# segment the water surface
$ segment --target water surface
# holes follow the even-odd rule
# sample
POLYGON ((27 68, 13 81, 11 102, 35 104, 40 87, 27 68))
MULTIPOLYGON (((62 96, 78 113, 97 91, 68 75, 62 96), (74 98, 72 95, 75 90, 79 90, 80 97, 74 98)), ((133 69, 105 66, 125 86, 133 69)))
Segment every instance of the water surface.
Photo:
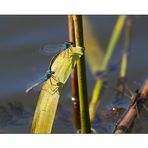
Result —
MULTIPOLYGON (((1 66, 0 75, 0 128, 2 133, 30 133, 31 129, 31 124, 33 116, 39 93, 34 91, 28 94, 25 94, 25 90, 28 83, 40 77, 46 70, 52 55, 48 56, 42 55, 39 51, 40 48, 47 44, 56 44, 63 43, 68 40, 67 16, 20 16, 0 16, 0 68, 1 66)), ((128 76, 128 82, 134 87, 133 81, 142 82, 146 78, 148 71, 148 45, 147 41, 148 33, 148 16, 142 16, 134 21, 131 51, 129 58, 129 62, 127 74, 128 76)), ((76 131, 72 123, 71 101, 70 100, 71 96, 70 91, 70 80, 69 80, 63 90, 59 105, 53 130, 54 133, 75 133, 76 131)), ((118 16, 99 16, 89 16, 95 35, 101 44, 104 50, 106 49, 112 29, 118 16)), ((101 111, 106 109, 106 106, 113 101, 114 94, 111 89, 107 89, 106 94, 101 99, 101 104, 97 112, 97 116, 93 126, 98 133, 111 133, 114 126, 113 120, 102 120, 101 111)), ((135 126, 134 131, 136 133, 148 133, 148 128, 144 125, 148 124, 148 113, 143 110, 135 126)), ((95 80, 87 64, 87 77, 89 94, 89 98, 91 98, 92 92, 95 82, 95 80)), ((115 86, 118 74, 118 72, 115 72, 109 75, 109 85, 112 89, 115 86)), ((123 47, 122 38, 116 47, 116 51, 121 50, 123 47)), ((115 54, 112 58, 117 58, 119 54, 115 54)))

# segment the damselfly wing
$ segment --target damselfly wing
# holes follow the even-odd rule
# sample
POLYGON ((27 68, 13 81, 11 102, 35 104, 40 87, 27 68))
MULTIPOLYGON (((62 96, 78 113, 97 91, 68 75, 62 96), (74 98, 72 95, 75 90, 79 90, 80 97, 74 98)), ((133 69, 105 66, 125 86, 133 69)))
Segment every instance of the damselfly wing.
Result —
POLYGON ((45 55, 50 55, 55 54, 61 52, 66 49, 70 47, 70 46, 74 44, 71 42, 66 42, 62 44, 50 44, 43 46, 40 50, 41 53, 45 55))

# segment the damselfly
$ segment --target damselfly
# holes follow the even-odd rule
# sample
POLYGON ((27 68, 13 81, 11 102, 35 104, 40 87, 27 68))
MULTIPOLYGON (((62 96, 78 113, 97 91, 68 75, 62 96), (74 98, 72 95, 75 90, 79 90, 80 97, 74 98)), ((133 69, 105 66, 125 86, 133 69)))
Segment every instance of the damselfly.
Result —
MULTIPOLYGON (((44 82, 52 77, 52 78, 56 80, 56 79, 53 74, 56 72, 52 71, 52 65, 54 61, 61 51, 62 51, 70 47, 73 43, 71 42, 65 42, 65 44, 63 44, 63 46, 59 48, 61 50, 56 50, 56 52, 57 52, 55 56, 53 56, 51 60, 48 68, 44 76, 42 77, 34 83, 29 86, 26 90, 25 92, 27 93, 33 89, 35 87, 44 82)), ((46 53, 48 50, 50 53, 50 49, 51 51, 56 49, 47 48, 48 46, 49 48, 49 45, 45 48, 42 49, 45 49, 46 53)))

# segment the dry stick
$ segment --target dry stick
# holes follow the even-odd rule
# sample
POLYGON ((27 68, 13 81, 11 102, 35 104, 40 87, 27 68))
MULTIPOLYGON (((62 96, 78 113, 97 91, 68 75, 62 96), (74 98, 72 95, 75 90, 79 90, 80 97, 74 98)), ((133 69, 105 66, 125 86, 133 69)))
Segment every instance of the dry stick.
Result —
POLYGON ((141 105, 145 102, 142 101, 145 101, 141 98, 137 99, 140 101, 134 103, 130 108, 124 117, 116 127, 114 134, 115 132, 115 134, 128 133, 128 129, 132 126, 132 124, 137 116, 137 115, 141 110, 143 106, 141 105), (137 109, 138 107, 138 111, 137 113, 137 109))
POLYGON ((118 124, 116 127, 114 132, 115 134, 128 133, 128 129, 130 129, 133 124, 135 119, 141 110, 146 100, 146 97, 148 97, 148 81, 147 79, 143 86, 140 90, 135 97, 136 97, 135 100, 131 106, 126 114, 123 118, 118 124))
MULTIPOLYGON (((79 96, 80 104, 80 110, 81 126, 81 133, 91 133, 91 127, 89 115, 88 104, 87 86, 86 79, 85 61, 85 55, 83 55, 77 63, 77 67, 78 81, 79 96)), ((74 21, 75 35, 76 46, 84 47, 83 34, 82 17, 83 16, 78 15, 74 15, 73 18, 74 21)))
MULTIPOLYGON (((71 75, 72 80, 71 84, 72 94, 72 100, 73 116, 74 125, 77 129, 81 129, 80 118, 80 112, 79 99, 78 86, 77 71, 77 64, 73 71, 71 75)), ((74 28, 74 24, 73 20, 72 15, 70 15, 68 16, 68 20, 69 36, 69 41, 74 43, 74 47, 75 45, 75 37, 74 28)))

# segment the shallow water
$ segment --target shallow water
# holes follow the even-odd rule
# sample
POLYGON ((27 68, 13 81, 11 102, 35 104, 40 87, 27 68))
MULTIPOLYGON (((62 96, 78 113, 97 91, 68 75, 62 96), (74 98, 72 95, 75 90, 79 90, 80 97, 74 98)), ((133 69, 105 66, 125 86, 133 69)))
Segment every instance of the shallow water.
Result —
MULTIPOLYGON (((47 44, 54 44, 63 43, 68 40, 67 16, 0 16, 0 68, 1 66, 0 75, 0 132, 9 133, 30 133, 31 129, 31 124, 39 93, 37 92, 32 92, 28 94, 25 94, 25 90, 28 83, 29 83, 43 75, 47 68, 51 57, 43 55, 39 52, 40 48, 47 44)), ((147 42, 148 32, 147 26, 148 26, 148 16, 141 16, 134 21, 134 25, 130 52, 128 69, 127 73, 128 77, 128 83, 135 87, 134 81, 141 82, 147 77, 148 69, 148 57, 147 59, 148 51, 148 46, 147 42)), ((71 95, 70 92, 70 79, 64 88, 60 99, 59 108, 57 112, 53 133, 75 133, 76 131, 72 123, 71 101, 70 100, 71 95)), ((94 31, 97 38, 101 43, 104 50, 107 46, 110 35, 117 18, 117 16, 89 16, 94 31)), ((111 120, 102 120, 101 111, 106 110, 106 106, 113 101, 114 94, 111 89, 107 89, 107 93, 102 98, 100 107, 98 108, 97 117, 92 127, 99 133, 111 133, 114 127, 114 122, 111 120)), ((144 109, 140 115, 140 119, 136 123, 134 130, 135 133, 148 133, 148 127, 144 125, 148 124, 148 114, 144 109)), ((89 95, 90 99, 95 82, 95 79, 93 78, 87 63, 87 76, 89 95)), ((117 71, 109 75, 109 85, 112 89, 115 86, 118 74, 117 71)), ((122 38, 116 47, 116 51, 122 48, 122 38)), ((117 58, 119 54, 115 54, 112 58, 117 58)))

